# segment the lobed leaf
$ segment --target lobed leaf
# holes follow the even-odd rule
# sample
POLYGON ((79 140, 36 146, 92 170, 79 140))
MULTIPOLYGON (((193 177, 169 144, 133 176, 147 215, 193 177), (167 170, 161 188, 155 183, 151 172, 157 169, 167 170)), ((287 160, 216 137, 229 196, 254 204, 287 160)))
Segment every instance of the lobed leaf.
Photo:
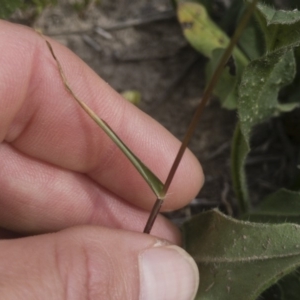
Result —
POLYGON ((256 16, 261 26, 265 39, 268 52, 269 51, 282 48, 289 47, 296 47, 300 45, 300 12, 296 9, 292 11, 276 10, 273 8, 261 3, 257 5, 256 16))
POLYGON ((266 21, 267 26, 277 24, 283 25, 286 24, 294 24, 300 22, 300 12, 296 9, 291 11, 281 10, 277 10, 270 6, 266 5, 260 2, 257 6, 257 10, 263 15, 266 21))
POLYGON ((200 286, 195 300, 214 300, 218 299, 227 300, 254 300, 265 290, 281 278, 295 270, 300 266, 300 226, 295 224, 262 224, 239 221, 224 215, 217 210, 213 210, 201 214, 184 224, 183 229, 185 248, 193 257, 197 262, 201 275, 200 286))
POLYGON ((289 104, 286 106, 278 102, 278 94, 281 88, 292 82, 296 72, 296 65, 293 50, 283 49, 271 53, 253 61, 246 67, 242 76, 241 83, 239 89, 238 112, 241 125, 241 129, 247 143, 249 143, 249 138, 250 132, 253 126, 273 116, 277 115, 280 111, 295 108, 289 104))
POLYGON ((267 196, 256 209, 255 211, 250 213, 243 216, 243 219, 252 221, 256 222, 273 223, 283 223, 287 222, 300 224, 300 192, 285 189, 281 189, 267 196))
POLYGON ((232 175, 233 183, 239 206, 241 212, 247 212, 249 205, 249 201, 246 182, 246 177, 244 167, 246 157, 250 150, 249 143, 250 134, 253 127, 257 124, 266 120, 271 117, 283 112, 292 110, 300 104, 296 103, 278 103, 278 94, 281 88, 292 82, 296 72, 296 64, 292 50, 284 49, 273 52, 268 55, 252 61, 244 70, 239 88, 238 109, 240 124, 237 126, 232 145, 232 175))

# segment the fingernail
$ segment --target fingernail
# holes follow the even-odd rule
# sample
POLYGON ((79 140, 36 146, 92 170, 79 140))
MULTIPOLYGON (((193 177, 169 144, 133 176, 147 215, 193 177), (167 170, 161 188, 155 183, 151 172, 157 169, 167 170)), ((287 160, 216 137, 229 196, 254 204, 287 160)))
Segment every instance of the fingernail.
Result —
POLYGON ((139 257, 140 283, 140 300, 171 300, 175 299, 186 300, 193 300, 197 292, 199 281, 199 275, 197 266, 193 259, 184 250, 177 246, 171 245, 170 246, 154 247, 146 250, 141 253, 139 257))

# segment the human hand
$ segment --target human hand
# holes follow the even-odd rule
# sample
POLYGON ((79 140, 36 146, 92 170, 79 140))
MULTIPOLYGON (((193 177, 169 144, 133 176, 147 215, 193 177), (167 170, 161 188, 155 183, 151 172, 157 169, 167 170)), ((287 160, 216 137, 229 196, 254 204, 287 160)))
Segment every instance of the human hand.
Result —
MULTIPOLYGON (((115 145, 80 108, 63 86, 55 63, 43 39, 31 29, 0 20, 0 207, 0 225, 3 238, 17 234, 25 237, 14 239, 0 239, 0 297, 5 300, 20 299, 114 299, 174 299, 179 300, 192 299, 198 283, 196 266, 190 257, 180 248, 171 244, 180 245, 179 230, 163 217, 159 215, 152 232, 153 236, 141 233, 155 199, 151 191, 141 177, 115 145)), ((55 52, 62 65, 73 91, 113 128, 126 143, 161 179, 165 179, 179 147, 179 142, 159 124, 125 100, 69 50, 51 40, 55 52)), ((163 210, 175 209, 186 205, 197 193, 203 182, 202 170, 194 156, 187 150, 181 163, 164 204, 163 210)))

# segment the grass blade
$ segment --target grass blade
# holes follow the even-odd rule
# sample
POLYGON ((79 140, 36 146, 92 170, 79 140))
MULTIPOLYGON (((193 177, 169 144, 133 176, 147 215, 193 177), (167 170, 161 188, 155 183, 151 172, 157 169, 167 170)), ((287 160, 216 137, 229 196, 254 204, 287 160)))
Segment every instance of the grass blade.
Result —
POLYGON ((163 188, 163 184, 153 172, 132 152, 105 121, 100 118, 97 114, 75 95, 68 83, 60 63, 56 56, 50 43, 46 39, 46 43, 51 53, 57 64, 59 71, 59 73, 66 88, 76 101, 83 109, 96 123, 111 139, 119 148, 123 153, 130 161, 137 170, 145 180, 154 193, 158 198, 163 198, 163 194, 162 192, 163 188))

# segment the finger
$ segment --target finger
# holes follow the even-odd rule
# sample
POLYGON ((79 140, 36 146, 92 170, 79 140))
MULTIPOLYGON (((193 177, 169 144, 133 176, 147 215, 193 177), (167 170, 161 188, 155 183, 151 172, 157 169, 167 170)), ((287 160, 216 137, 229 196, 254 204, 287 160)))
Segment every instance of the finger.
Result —
MULTIPOLYGON (((126 202, 100 186, 87 176, 54 166, 44 162, 37 161, 19 152, 3 142, 0 146, 0 187, 1 193, 0 226, 21 233, 32 234, 57 231, 75 225, 91 224, 142 232, 147 220, 149 213, 126 202)), ((161 215, 153 228, 153 234, 177 244, 181 243, 179 230, 161 215)))
MULTIPOLYGON (((42 38, 31 30, 1 21, 0 39, 6 42, 0 44, 1 55, 0 60, 0 80, 1 84, 0 95, 0 141, 4 139, 18 150, 30 156, 67 169, 87 174, 97 182, 120 197, 142 208, 150 209, 155 199, 150 189, 131 164, 109 139, 79 107, 65 89, 59 76, 57 67, 42 38)), ((76 95, 85 102, 111 126, 132 150, 164 181, 179 147, 179 142, 159 124, 131 104, 125 101, 71 52, 62 46, 51 40, 55 53, 62 64, 67 78, 76 95)), ((201 167, 193 155, 188 150, 181 163, 170 190, 171 197, 167 197, 164 208, 168 210, 183 206, 196 195, 203 181, 203 177, 201 167)))
POLYGON ((148 235, 96 227, 83 227, 69 229, 58 233, 6 241, 0 241, 0 288, 1 298, 6 300, 23 299, 91 300, 106 299, 110 300, 127 299, 139 300, 158 299, 174 299, 189 300, 193 299, 198 283, 198 272, 196 264, 188 254, 178 247, 169 245, 164 242, 148 235))
POLYGON ((11 239, 20 238, 21 236, 21 235, 10 230, 5 229, 0 227, 0 240, 3 239, 11 239))

